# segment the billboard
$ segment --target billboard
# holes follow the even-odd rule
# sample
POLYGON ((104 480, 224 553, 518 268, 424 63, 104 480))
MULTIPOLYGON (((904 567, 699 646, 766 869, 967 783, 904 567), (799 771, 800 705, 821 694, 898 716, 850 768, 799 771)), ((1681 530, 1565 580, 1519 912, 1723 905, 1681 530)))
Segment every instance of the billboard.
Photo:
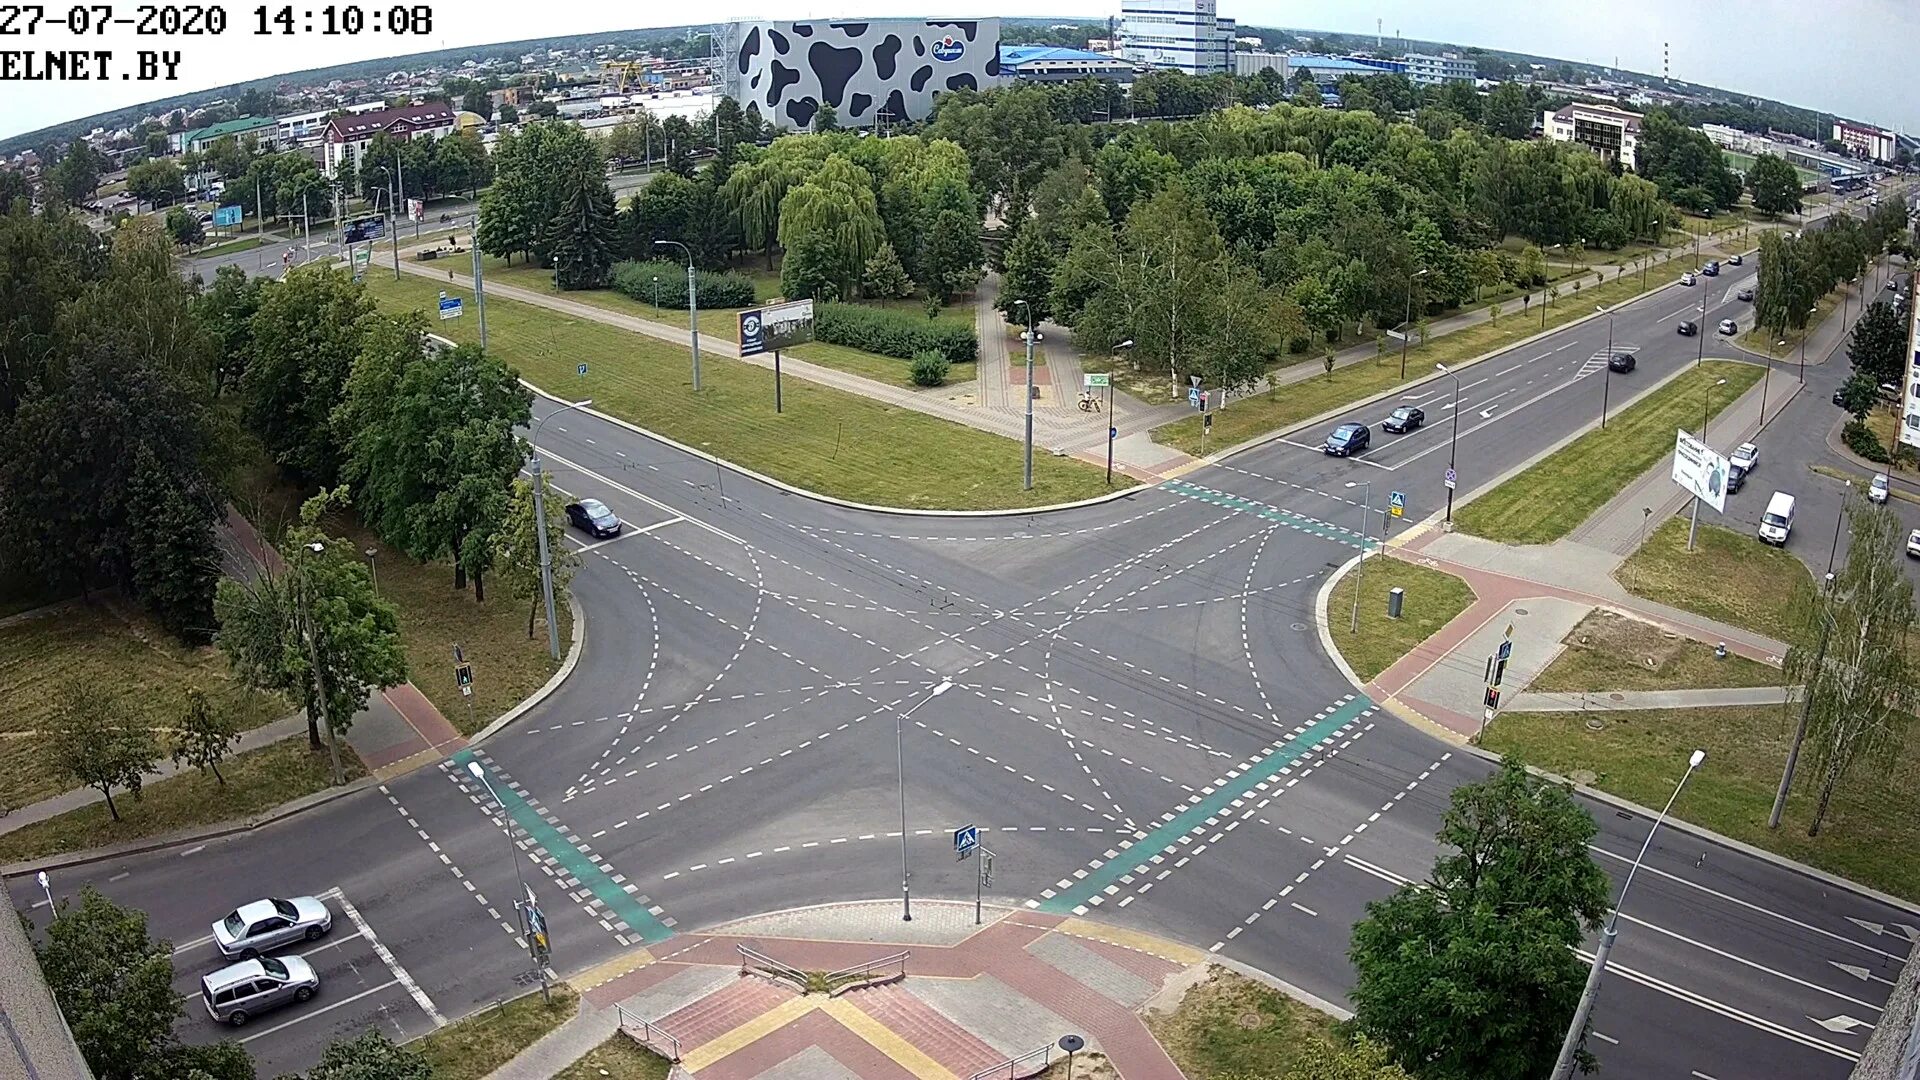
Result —
POLYGON ((239 224, 242 220, 242 207, 238 205, 217 207, 213 214, 213 224, 217 227, 227 227, 239 224))
POLYGON ((381 217, 369 217, 350 222, 345 226, 343 243, 350 244, 373 241, 385 235, 385 219, 381 217))
POLYGON ((1718 511, 1725 512, 1727 460, 1684 429, 1678 430, 1672 472, 1674 482, 1718 511))
MULTIPOLYGON (((1903 380, 1904 386, 1902 415, 1903 419, 1897 440, 1906 446, 1920 447, 1920 302, 1912 305, 1912 315, 1908 348, 1909 363, 1903 380)), ((1919 274, 1909 284, 1909 296, 1913 295, 1912 286, 1920 281, 1919 274)))
POLYGON ((757 309, 739 311, 739 354, 742 358, 768 352, 775 352, 813 340, 813 301, 809 299, 757 309))
POLYGON ((408 199, 407 204, 407 215, 410 220, 417 222, 424 221, 424 199, 408 199))

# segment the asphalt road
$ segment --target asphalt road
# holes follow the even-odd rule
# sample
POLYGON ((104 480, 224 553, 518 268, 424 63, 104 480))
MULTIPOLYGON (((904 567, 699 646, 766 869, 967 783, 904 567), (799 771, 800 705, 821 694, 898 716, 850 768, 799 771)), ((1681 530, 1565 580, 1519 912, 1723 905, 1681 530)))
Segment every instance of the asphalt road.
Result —
MULTIPOLYGON (((847 511, 780 491, 594 417, 572 413, 545 423, 540 445, 560 487, 604 500, 630 524, 622 538, 590 544, 575 589, 589 613, 583 662, 562 689, 476 755, 504 810, 457 760, 248 834, 54 873, 57 896, 89 884, 149 912, 155 931, 175 941, 182 994, 217 964, 200 937, 231 906, 264 894, 325 893, 337 913, 333 933, 308 951, 326 983, 316 1001, 262 1017, 241 1032, 266 1075, 309 1066, 327 1040, 374 1025, 405 1038, 516 992, 527 982, 511 904, 526 883, 548 914, 558 972, 576 972, 636 946, 759 911, 900 893, 903 838, 913 897, 970 898, 975 864, 954 860, 950 829, 972 822, 998 856, 989 900, 1108 919, 1222 952, 1338 1001, 1351 983, 1347 929, 1370 901, 1427 872, 1449 790, 1490 767, 1371 708, 1324 658, 1312 626, 1314 592, 1360 545, 1361 503, 1403 490, 1414 520, 1443 505, 1451 383, 1413 388, 1434 421, 1352 460, 1328 459, 1308 441, 1278 441, 1176 482, 1080 511, 996 518, 895 516, 847 511), (896 722, 905 741, 906 837, 896 799, 896 722)), ((1613 1076, 1843 1077, 1864 1042, 1920 917, 1671 829, 1661 833, 1637 882, 1596 1018, 1598 1056, 1613 1076)), ((1637 348, 1638 371, 1613 380, 1599 373, 1607 320, 1575 326, 1463 375, 1458 463, 1464 491, 1555 441, 1664 372, 1694 361, 1700 343, 1673 335, 1672 323, 1707 302, 1709 323, 1746 307, 1723 296, 1753 272, 1751 264, 1691 289, 1675 286, 1615 312, 1614 348, 1637 348)), ((1595 803, 1597 859, 1618 879, 1650 823, 1595 803)), ((229 1034, 192 1010, 181 1027, 194 1040, 229 1034)))

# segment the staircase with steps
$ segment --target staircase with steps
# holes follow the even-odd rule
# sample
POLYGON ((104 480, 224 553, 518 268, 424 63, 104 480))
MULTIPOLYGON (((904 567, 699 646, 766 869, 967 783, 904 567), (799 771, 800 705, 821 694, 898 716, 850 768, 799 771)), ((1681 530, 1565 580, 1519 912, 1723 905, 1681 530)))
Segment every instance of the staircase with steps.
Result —
POLYGON ((851 991, 843 999, 866 1013, 959 1077, 968 1077, 979 1071, 1006 1061, 1008 1056, 989 1045, 929 1005, 899 983, 889 983, 851 991))
POLYGON ((671 1013, 655 1022, 658 1026, 678 1040, 683 1055, 754 1019, 797 995, 792 989, 764 978, 743 976, 718 990, 671 1013))

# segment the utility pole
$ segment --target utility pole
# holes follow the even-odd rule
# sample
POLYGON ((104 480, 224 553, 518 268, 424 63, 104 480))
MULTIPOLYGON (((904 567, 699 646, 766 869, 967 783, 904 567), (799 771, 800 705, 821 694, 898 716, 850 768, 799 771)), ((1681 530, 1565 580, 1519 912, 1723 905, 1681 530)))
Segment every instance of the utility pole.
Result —
POLYGON ((692 388, 697 393, 701 388, 696 271, 690 249, 682 242, 671 240, 654 240, 654 246, 673 246, 681 249, 687 260, 687 281, 690 324, 690 337, 692 372, 692 388))
POLYGON ((1351 619, 1350 632, 1357 633, 1360 598, 1364 577, 1364 560, 1367 553, 1370 522, 1370 481, 1363 481, 1363 510, 1360 548, 1361 552, 1356 570, 1354 597, 1351 619))
MULTIPOLYGON (((339 755, 337 729, 331 722, 316 637, 313 631, 310 600, 311 576, 306 564, 307 555, 301 555, 299 580, 296 585, 300 603, 300 620, 312 667, 314 705, 318 712, 320 721, 327 729, 333 784, 337 786, 345 783, 339 755)), ((324 545, 317 541, 302 546, 302 550, 310 555, 324 554, 324 545)))
POLYGON ((488 339, 482 265, 482 256, 477 237, 478 215, 477 210, 473 222, 471 236, 471 250, 473 283, 478 321, 479 344, 483 351, 487 348, 488 339))
POLYGON ((1023 471, 1023 490, 1031 490, 1033 486, 1033 454, 1034 340, 1035 332, 1032 306, 1025 299, 1017 299, 1013 302, 1026 310, 1025 375, 1024 395, 1025 399, 1024 459, 1023 471))
MULTIPOLYGON (((400 222, 395 201, 393 179, 390 175, 388 185, 389 206, 388 217, 392 223, 391 230, 393 237, 393 264, 395 280, 400 280, 401 272, 400 268, 398 244, 398 229, 400 222)), ((369 240, 370 250, 374 242, 369 240)), ((396 158, 396 168, 399 163, 396 158)))
POLYGON ((547 520, 544 509, 544 495, 541 464, 537 442, 539 431, 546 421, 566 411, 592 406, 592 399, 586 399, 565 406, 548 414, 535 424, 529 440, 536 534, 541 574, 542 592, 549 637, 550 657, 557 661, 560 657, 552 579, 552 567, 547 534, 547 520))

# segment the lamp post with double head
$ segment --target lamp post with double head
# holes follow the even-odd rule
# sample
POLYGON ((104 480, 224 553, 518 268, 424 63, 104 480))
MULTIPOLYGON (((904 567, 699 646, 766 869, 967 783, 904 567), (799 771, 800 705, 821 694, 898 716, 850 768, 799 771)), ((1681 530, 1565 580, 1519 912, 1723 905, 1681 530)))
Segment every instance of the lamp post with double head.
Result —
POLYGON ((1023 489, 1031 490, 1033 486, 1033 402, 1035 389, 1033 385, 1034 373, 1034 322, 1032 305, 1024 299, 1016 299, 1013 304, 1026 310, 1025 364, 1025 382, 1023 388, 1025 399, 1025 418, 1023 472, 1023 489))
POLYGON ((690 250, 684 243, 673 240, 654 240, 654 246, 672 246, 680 248, 686 258, 692 375, 692 388, 697 393, 701 388, 698 313, 696 271, 690 250))
POLYGON ((1402 328, 1402 343, 1400 373, 1400 378, 1403 382, 1406 377, 1406 370, 1408 343, 1412 330, 1411 307, 1415 288, 1414 283, 1417 279, 1430 273, 1430 269, 1423 269, 1410 275, 1406 297, 1406 310, 1402 328))
POLYGON ((1453 381, 1452 413, 1447 486, 1447 502, 1445 522, 1450 529, 1455 485, 1457 481, 1456 459, 1459 413, 1459 398, 1461 387, 1459 376, 1449 370, 1444 363, 1436 363, 1435 368, 1453 381))
POLYGON ((901 844, 903 921, 912 921, 910 894, 910 877, 907 842, 908 835, 904 781, 904 722, 918 709, 951 689, 953 684, 950 680, 944 680, 906 711, 896 713, 896 745, 899 805, 901 824, 901 844))
POLYGON ((535 527, 540 568, 542 593, 547 625, 551 658, 557 661, 560 657, 552 579, 552 567, 547 535, 547 520, 544 507, 544 484, 537 440, 544 423, 563 412, 592 406, 592 398, 566 405, 547 414, 534 424, 529 440, 535 527))

